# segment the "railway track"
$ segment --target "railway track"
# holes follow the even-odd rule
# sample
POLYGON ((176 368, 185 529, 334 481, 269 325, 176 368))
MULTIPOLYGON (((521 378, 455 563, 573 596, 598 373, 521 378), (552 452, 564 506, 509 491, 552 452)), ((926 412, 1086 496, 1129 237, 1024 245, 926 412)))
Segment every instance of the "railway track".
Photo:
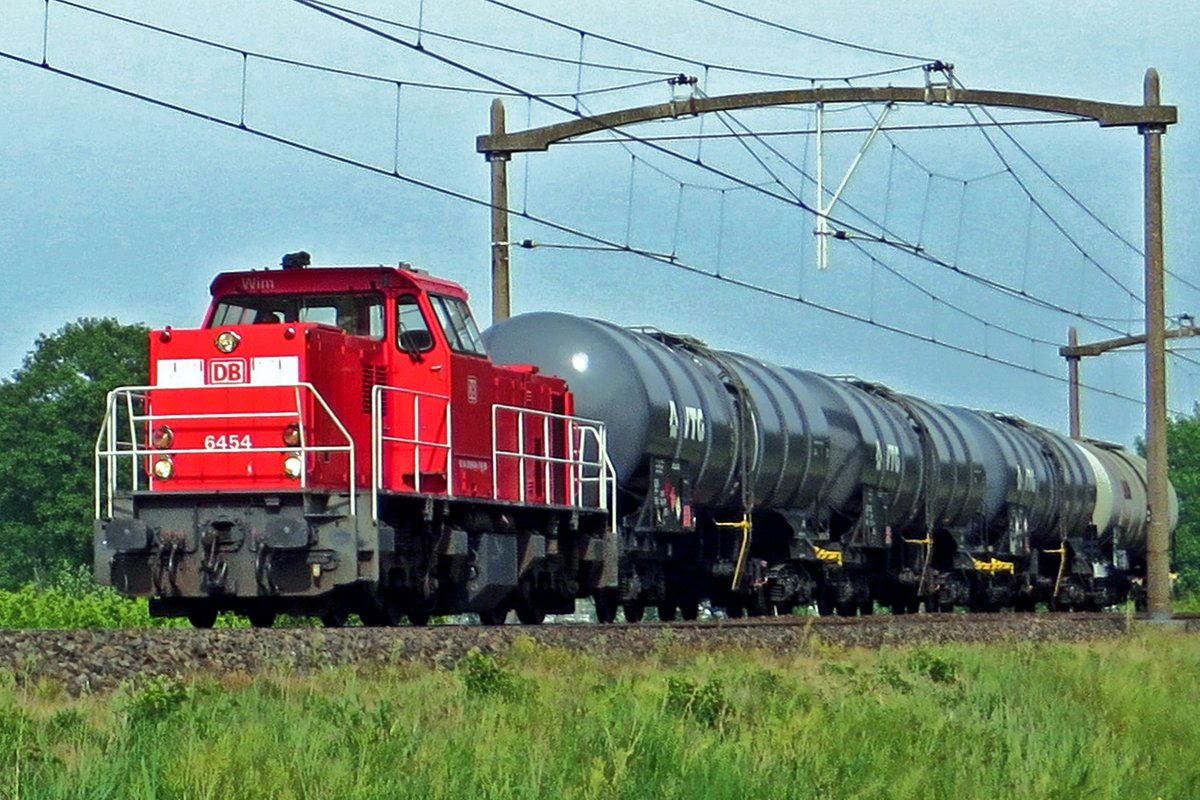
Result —
MULTIPOLYGON (((539 626, 436 625, 426 628, 283 628, 270 629, 0 630, 0 669, 11 674, 20 686, 44 681, 56 682, 72 694, 109 691, 139 675, 253 674, 273 670, 313 670, 335 665, 415 662, 441 668, 453 667, 472 647, 504 654, 517 639, 531 639, 542 646, 568 649, 605 656, 643 657, 674 648, 685 650, 740 649, 802 654, 830 647, 880 647, 945 643, 987 644, 1091 641, 1125 636, 1139 623, 1139 618, 1110 613, 1078 614, 926 614, 905 616, 833 617, 781 617, 603 626, 589 623, 562 623, 539 626)), ((1200 634, 1200 615, 1180 615, 1171 624, 1172 631, 1200 634)))

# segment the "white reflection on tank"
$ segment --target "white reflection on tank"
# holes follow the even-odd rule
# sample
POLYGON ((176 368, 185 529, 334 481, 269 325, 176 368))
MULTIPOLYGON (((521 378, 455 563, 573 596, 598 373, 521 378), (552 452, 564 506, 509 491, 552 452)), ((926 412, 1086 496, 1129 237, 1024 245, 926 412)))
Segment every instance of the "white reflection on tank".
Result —
POLYGON ((587 371, 589 364, 589 357, 587 353, 583 352, 578 352, 571 357, 571 364, 576 371, 581 373, 587 371))

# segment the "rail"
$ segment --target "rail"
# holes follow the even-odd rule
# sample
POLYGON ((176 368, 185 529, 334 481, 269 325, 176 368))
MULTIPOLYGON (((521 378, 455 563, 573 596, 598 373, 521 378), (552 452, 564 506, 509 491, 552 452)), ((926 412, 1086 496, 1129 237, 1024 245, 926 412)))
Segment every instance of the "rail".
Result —
POLYGON ((346 453, 348 460, 347 488, 350 514, 356 514, 356 463, 354 442, 346 428, 317 390, 309 382, 272 386, 271 389, 291 389, 295 406, 266 411, 156 414, 152 411, 153 397, 180 392, 200 393, 243 392, 263 387, 244 386, 167 387, 157 386, 120 387, 107 393, 105 414, 94 448, 94 511, 97 518, 112 517, 113 499, 121 486, 121 459, 129 459, 128 491, 154 490, 156 479, 153 469, 142 471, 138 466, 153 457, 187 455, 222 455, 276 453, 297 453, 301 461, 299 480, 301 489, 308 489, 308 455, 319 453, 346 453), (167 422, 218 420, 251 420, 256 419, 295 420, 300 441, 294 446, 238 446, 226 448, 199 447, 155 447, 149 440, 157 426, 167 422), (319 445, 308 442, 303 397, 312 397, 344 440, 345 444, 319 445))
MULTIPOLYGON (((379 510, 379 492, 383 489, 384 477, 384 447, 388 444, 412 447, 413 478, 414 491, 422 493, 422 457, 434 453, 445 452, 446 496, 452 497, 454 493, 451 465, 452 461, 452 423, 450 398, 445 395, 377 384, 372 390, 371 412, 372 430, 372 520, 377 523, 379 510), (410 435, 384 433, 384 419, 385 398, 391 395, 411 398, 412 404, 411 420, 412 426, 410 435), (444 436, 438 439, 423 439, 421 435, 422 401, 442 405, 440 412, 435 408, 426 419, 441 419, 444 436)), ((397 404, 393 404, 392 408, 398 411, 397 404)))

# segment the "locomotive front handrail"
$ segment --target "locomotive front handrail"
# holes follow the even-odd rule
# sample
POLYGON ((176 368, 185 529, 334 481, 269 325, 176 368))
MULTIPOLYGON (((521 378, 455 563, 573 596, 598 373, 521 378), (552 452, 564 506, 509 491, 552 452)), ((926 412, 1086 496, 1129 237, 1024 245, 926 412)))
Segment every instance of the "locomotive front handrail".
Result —
MULTIPOLYGON (((222 455, 274 453, 297 453, 301 460, 300 489, 308 489, 308 454, 338 452, 347 453, 349 514, 356 514, 356 468, 355 445, 347 429, 315 387, 307 382, 273 385, 270 389, 292 389, 296 407, 273 411, 182 414, 156 414, 149 410, 151 395, 185 391, 191 392, 244 391, 265 388, 253 385, 186 387, 143 386, 118 387, 107 394, 105 415, 96 442, 94 454, 94 512, 97 519, 112 516, 114 495, 117 491, 119 458, 131 459, 130 490, 135 492, 142 482, 137 465, 142 458, 182 455, 222 455), (294 446, 257 446, 224 448, 154 447, 147 442, 155 425, 167 421, 244 420, 249 419, 295 419, 300 442, 294 446), (346 444, 318 445, 307 442, 302 393, 313 398, 346 444), (119 439, 119 406, 123 406, 124 414, 128 427, 128 439, 119 439), (135 400, 147 406, 139 413, 135 408, 135 400)), ((145 474, 148 489, 153 490, 155 483, 153 469, 145 474)))

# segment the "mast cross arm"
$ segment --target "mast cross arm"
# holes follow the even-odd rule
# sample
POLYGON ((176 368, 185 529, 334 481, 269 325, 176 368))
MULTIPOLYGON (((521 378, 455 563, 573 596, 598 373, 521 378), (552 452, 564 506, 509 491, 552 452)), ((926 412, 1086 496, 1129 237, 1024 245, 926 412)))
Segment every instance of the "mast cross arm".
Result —
POLYGON ((732 111, 749 108, 820 103, 899 103, 951 105, 960 104, 1018 108, 1093 120, 1103 127, 1136 126, 1143 128, 1163 128, 1177 122, 1177 108, 1169 105, 1128 105, 1066 97, 1015 92, 965 89, 947 86, 927 87, 829 87, 761 92, 694 98, 620 110, 517 132, 485 134, 477 137, 476 151, 490 155, 547 150, 552 144, 588 134, 653 120, 672 119, 717 111, 732 111))

